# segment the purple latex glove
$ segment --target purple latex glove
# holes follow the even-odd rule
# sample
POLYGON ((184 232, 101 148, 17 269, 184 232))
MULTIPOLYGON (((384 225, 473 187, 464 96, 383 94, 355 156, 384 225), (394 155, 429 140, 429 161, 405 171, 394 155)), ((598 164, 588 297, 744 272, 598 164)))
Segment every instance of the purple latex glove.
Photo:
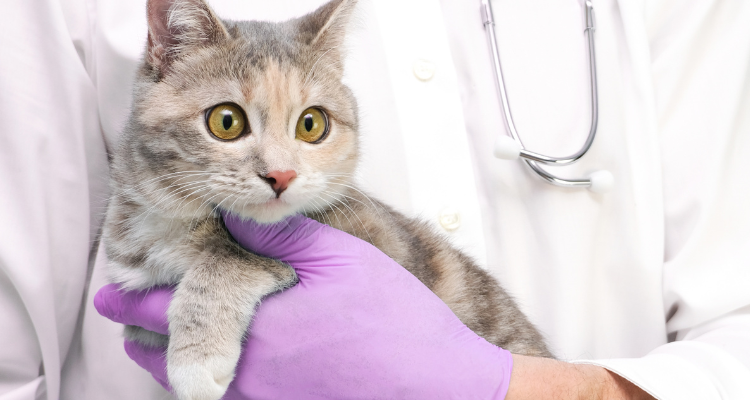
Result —
MULTIPOLYGON (((372 245, 342 232, 301 216, 295 216, 275 225, 262 225, 225 215, 226 226, 241 245, 251 251, 288 262, 297 270, 300 282, 294 287, 265 299, 256 315, 233 381, 223 399, 504 399, 513 367, 510 353, 487 342, 468 329, 443 302, 410 273, 372 245)), ((156 288, 147 292, 121 292, 109 284, 96 293, 95 304, 101 314, 120 323, 136 325, 167 334, 166 312, 170 288, 156 288)), ((150 371, 159 382, 166 385, 165 349, 153 349, 126 341, 126 352, 142 367, 150 371)))

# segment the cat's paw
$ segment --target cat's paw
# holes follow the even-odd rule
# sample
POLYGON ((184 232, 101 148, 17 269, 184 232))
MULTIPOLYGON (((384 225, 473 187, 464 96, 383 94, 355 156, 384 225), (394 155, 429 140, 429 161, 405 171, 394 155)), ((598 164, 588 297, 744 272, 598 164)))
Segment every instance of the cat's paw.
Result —
POLYGON ((234 376, 235 365, 237 360, 231 360, 214 357, 200 364, 176 365, 168 365, 168 378, 174 393, 179 400, 219 400, 225 393, 234 376))

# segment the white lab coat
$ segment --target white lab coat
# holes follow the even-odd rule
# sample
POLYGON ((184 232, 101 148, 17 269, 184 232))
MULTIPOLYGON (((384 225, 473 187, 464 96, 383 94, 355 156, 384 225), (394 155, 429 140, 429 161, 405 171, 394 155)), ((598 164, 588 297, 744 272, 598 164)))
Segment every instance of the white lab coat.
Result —
MULTIPOLYGON (((389 204, 437 223, 461 219, 457 229, 445 233, 499 277, 546 336, 558 357, 607 366, 662 399, 749 399, 750 391, 750 178, 750 110, 750 1, 594 0, 600 104, 599 133, 590 152, 577 164, 554 172, 574 178, 605 167, 615 175, 617 185, 607 194, 552 187, 535 178, 521 163, 495 160, 490 153, 496 135, 505 134, 477 1, 450 0, 364 1, 351 37, 347 78, 360 100, 363 126, 362 185, 389 204)), ((124 354, 119 326, 99 316, 91 305, 94 292, 104 284, 101 267, 106 261, 96 242, 107 197, 106 146, 114 144, 127 112, 134 69, 146 34, 144 3, 107 0, 41 0, 6 4, 0 14, 0 316, 0 399, 164 399, 170 396, 124 354)), ((506 82, 516 123, 528 148, 559 156, 577 151, 588 131, 589 106, 581 5, 578 1, 496 0, 494 5, 506 82)), ((289 5, 253 0, 234 8, 228 0, 210 2, 222 17, 237 19, 283 19, 310 11, 322 0, 293 0, 289 5)))

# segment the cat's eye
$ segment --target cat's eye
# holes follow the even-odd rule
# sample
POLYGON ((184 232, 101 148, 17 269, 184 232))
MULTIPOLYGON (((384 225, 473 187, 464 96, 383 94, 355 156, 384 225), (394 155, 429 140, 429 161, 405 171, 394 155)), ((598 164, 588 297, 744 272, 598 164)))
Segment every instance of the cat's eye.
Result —
POLYGON ((296 138, 309 143, 319 143, 327 136, 329 128, 327 114, 321 109, 314 106, 303 111, 298 120, 296 126, 296 138))
POLYGON ((208 111, 206 119, 208 128, 213 135, 218 138, 224 140, 231 140, 240 136, 245 130, 246 122, 245 115, 239 107, 233 104, 226 103, 217 105, 208 111))

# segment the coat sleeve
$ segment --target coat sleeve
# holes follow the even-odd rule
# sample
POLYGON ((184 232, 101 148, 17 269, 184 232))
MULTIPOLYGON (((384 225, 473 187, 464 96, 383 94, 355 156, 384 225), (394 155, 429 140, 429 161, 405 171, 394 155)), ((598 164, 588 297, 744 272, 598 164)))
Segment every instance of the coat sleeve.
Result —
MULTIPOLYGON (((661 143, 665 225, 665 259, 663 277, 664 308, 670 343, 657 348, 641 359, 600 360, 595 362, 629 379, 661 399, 750 399, 750 231, 750 180, 747 175, 750 170, 750 75, 750 3, 739 1, 718 2, 702 1, 683 3, 657 1, 649 4, 642 11, 650 37, 648 44, 661 143)), ((623 8, 625 19, 632 4, 623 8)))
POLYGON ((96 95, 87 64, 90 24, 88 3, 77 0, 43 0, 36 2, 8 2, 0 13, 0 152, 0 313, 0 399, 57 399, 60 385, 60 372, 73 338, 86 284, 91 244, 94 236, 92 216, 102 212, 92 207, 93 187, 106 183, 106 179, 92 180, 92 176, 106 174, 106 158, 99 128, 96 95))

